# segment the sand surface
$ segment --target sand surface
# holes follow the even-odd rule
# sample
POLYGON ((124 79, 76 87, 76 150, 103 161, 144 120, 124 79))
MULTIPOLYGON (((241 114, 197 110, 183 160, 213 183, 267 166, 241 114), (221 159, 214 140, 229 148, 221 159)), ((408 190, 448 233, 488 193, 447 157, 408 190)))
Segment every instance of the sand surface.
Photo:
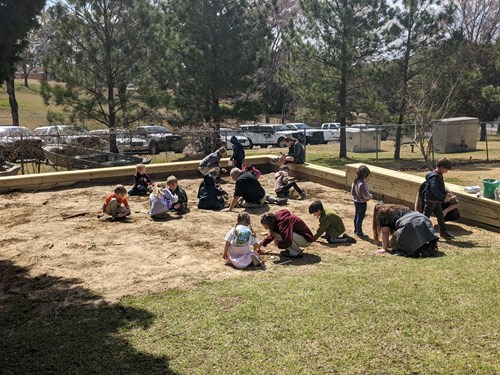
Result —
MULTIPOLYGON (((226 266, 222 257, 225 233, 235 224, 237 213, 198 210, 196 196, 200 179, 182 179, 178 182, 187 192, 189 199, 189 212, 181 216, 175 214, 167 221, 152 221, 148 214, 148 197, 129 197, 132 214, 127 222, 114 222, 108 219, 97 219, 96 215, 102 206, 102 202, 112 190, 112 185, 93 186, 82 184, 65 189, 27 193, 11 193, 0 195, 2 218, 0 237, 0 260, 25 269, 31 278, 47 275, 53 278, 72 279, 74 284, 94 292, 107 301, 115 301, 126 295, 139 295, 180 287, 189 287, 201 281, 226 279, 232 277, 244 277, 249 273, 226 266)), ((299 184, 311 197, 303 201, 290 199, 286 208, 298 215, 308 224, 314 234, 318 226, 318 220, 308 213, 308 206, 315 199, 321 199, 326 206, 335 208, 344 220, 348 233, 352 235, 354 207, 348 192, 327 187, 311 182, 298 180, 299 184)), ((332 246, 321 239, 307 248, 304 258, 292 261, 306 267, 317 267, 321 262, 321 255, 328 254, 343 256, 372 256, 377 247, 370 242, 359 240, 356 244, 332 246)), ((254 228, 260 240, 265 231, 260 222, 260 217, 264 212, 279 210, 280 206, 266 205, 260 208, 249 210, 254 228)), ((266 268, 257 272, 270 272, 287 258, 279 258, 279 250, 271 243, 265 250, 270 252, 265 256, 266 268)), ((273 174, 263 174, 260 180, 267 192, 274 192, 273 174)), ((373 207, 374 203, 370 201, 363 230, 370 234, 373 207)), ((471 235, 480 229, 456 223, 453 227, 471 235)), ((226 182, 223 186, 228 192, 231 199, 234 186, 229 177, 225 177, 226 182)), ((17 286, 8 285, 11 292, 17 286)), ((498 233, 491 233, 498 238, 498 233)), ((244 210, 238 207, 237 212, 244 210)))

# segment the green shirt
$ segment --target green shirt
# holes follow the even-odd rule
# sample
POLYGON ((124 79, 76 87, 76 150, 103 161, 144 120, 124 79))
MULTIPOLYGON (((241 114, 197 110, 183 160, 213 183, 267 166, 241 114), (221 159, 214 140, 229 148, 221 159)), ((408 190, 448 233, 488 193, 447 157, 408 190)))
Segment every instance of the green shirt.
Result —
POLYGON ((316 241, 325 231, 327 235, 334 239, 338 237, 345 232, 345 227, 342 220, 338 214, 332 208, 323 210, 319 219, 320 224, 316 234, 314 236, 314 241, 316 241))

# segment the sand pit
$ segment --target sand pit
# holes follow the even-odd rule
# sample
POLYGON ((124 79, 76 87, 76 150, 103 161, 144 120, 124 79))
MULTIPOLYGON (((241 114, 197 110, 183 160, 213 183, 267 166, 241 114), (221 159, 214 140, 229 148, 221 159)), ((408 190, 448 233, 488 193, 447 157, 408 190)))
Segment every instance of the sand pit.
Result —
MULTIPOLYGON (((248 273, 225 265, 222 256, 225 232, 234 224, 237 214, 198 210, 196 206, 196 194, 200 179, 182 179, 178 182, 188 192, 190 212, 182 216, 172 215, 170 220, 154 222, 148 217, 148 197, 129 197, 132 214, 127 222, 114 222, 96 217, 104 199, 112 190, 112 185, 91 186, 82 184, 65 189, 27 193, 12 193, 0 195, 0 206, 2 210, 2 230, 0 234, 1 259, 29 270, 29 276, 34 277, 46 274, 55 277, 76 279, 80 286, 93 291, 107 301, 115 301, 123 296, 144 294, 179 287, 188 287, 201 281, 225 279, 231 277, 245 277, 248 273)), ((334 207, 344 219, 348 234, 352 234, 354 209, 349 192, 326 187, 316 183, 298 180, 299 184, 311 197, 304 201, 290 199, 287 208, 302 217, 314 233, 318 225, 317 219, 307 213, 309 204, 313 199, 321 199, 325 205, 334 207)), ((317 267, 323 254, 333 254, 341 256, 372 255, 376 247, 368 242, 360 241, 352 245, 337 246, 327 245, 323 239, 309 246, 305 258, 292 261, 307 267, 317 267)), ((271 272, 274 267, 281 267, 278 248, 270 244, 266 249, 271 252, 265 256, 266 268, 258 272, 271 272)), ((255 229, 260 239, 264 230, 260 224, 260 215, 269 210, 273 211, 282 207, 270 205, 249 211, 255 229)), ((263 174, 260 180, 267 192, 273 192, 274 181, 272 174, 263 174)), ((364 226, 365 232, 370 233, 371 215, 374 203, 370 201, 364 226)), ((231 197, 234 189, 232 181, 223 185, 231 197)), ((479 229, 459 224, 471 234, 479 229)))

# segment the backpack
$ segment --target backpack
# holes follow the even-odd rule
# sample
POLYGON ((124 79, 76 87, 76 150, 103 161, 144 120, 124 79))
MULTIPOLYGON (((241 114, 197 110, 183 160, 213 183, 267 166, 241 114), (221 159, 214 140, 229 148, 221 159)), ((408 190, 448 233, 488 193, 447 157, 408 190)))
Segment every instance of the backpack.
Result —
POLYGON ((429 183, 426 179, 420 186, 418 192, 420 204, 419 205, 419 212, 422 213, 424 212, 425 201, 425 197, 426 191, 428 187, 429 183))

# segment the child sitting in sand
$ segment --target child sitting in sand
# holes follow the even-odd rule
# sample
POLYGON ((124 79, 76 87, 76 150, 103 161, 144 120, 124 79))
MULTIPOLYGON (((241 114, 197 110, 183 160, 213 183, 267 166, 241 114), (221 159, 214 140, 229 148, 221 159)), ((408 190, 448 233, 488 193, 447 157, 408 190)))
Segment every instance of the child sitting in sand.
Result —
POLYGON ((198 206, 199 209, 218 210, 224 208, 225 202, 224 197, 227 197, 227 193, 222 189, 220 187, 216 186, 214 177, 208 172, 204 177, 203 182, 198 192, 198 199, 199 197, 198 206))
POLYGON ((171 210, 178 213, 182 213, 186 211, 187 207, 188 200, 186 192, 178 185, 178 181, 175 176, 171 175, 167 179, 166 183, 168 188, 172 194, 177 195, 178 199, 176 203, 174 203, 171 210))
POLYGON ((292 188, 300 195, 299 200, 305 199, 307 196, 305 192, 301 189, 299 187, 295 181, 289 182, 289 167, 285 165, 281 166, 279 171, 275 173, 275 191, 278 197, 281 198, 288 197, 289 193, 292 188))
POLYGON ((339 215, 332 209, 324 209, 322 202, 319 200, 315 200, 309 207, 309 213, 312 214, 319 219, 320 224, 316 233, 313 237, 314 241, 318 240, 323 233, 326 233, 326 239, 329 244, 345 243, 356 243, 356 240, 345 233, 345 227, 343 222, 339 215))
POLYGON ((169 212, 173 207, 174 204, 178 201, 178 197, 169 190, 164 183, 158 183, 154 188, 149 198, 150 202, 150 213, 151 218, 156 219, 163 219, 169 217, 169 212))
POLYGON ((134 175, 134 184, 132 188, 128 192, 129 196, 140 195, 144 195, 148 194, 151 190, 154 183, 151 179, 146 172, 146 167, 143 163, 136 166, 136 172, 134 175))
POLYGON ((125 196, 127 192, 125 187, 122 185, 118 185, 114 187, 113 194, 110 194, 104 201, 101 213, 96 216, 99 218, 105 214, 110 215, 113 220, 123 218, 131 213, 129 205, 127 200, 125 196))
POLYGON ((231 264, 238 269, 242 269, 252 265, 257 266, 262 264, 258 254, 260 246, 254 234, 251 226, 249 213, 241 212, 238 216, 236 225, 227 232, 225 239, 226 240, 224 249, 223 258, 226 260, 227 264, 231 264), (254 250, 250 250, 252 246, 254 250))

